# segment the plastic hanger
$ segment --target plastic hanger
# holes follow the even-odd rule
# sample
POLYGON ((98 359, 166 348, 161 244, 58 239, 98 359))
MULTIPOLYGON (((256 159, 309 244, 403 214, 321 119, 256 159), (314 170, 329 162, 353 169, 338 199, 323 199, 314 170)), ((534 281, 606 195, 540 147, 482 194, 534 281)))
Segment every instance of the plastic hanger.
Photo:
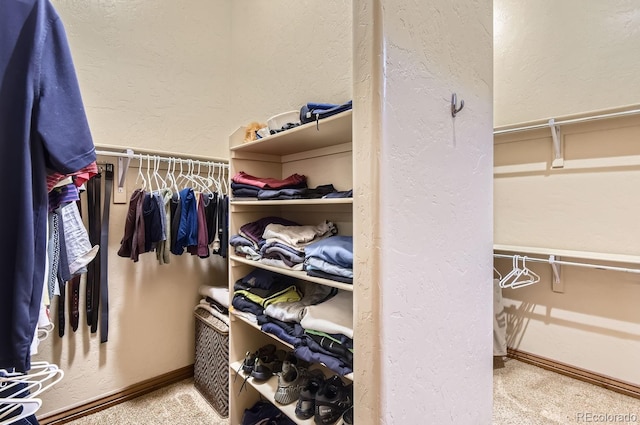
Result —
POLYGON ((169 158, 169 163, 167 171, 167 174, 165 178, 168 183, 169 188, 173 191, 171 192, 176 195, 178 200, 180 198, 180 194, 175 175, 177 162, 176 158, 173 157, 169 158))
POLYGON ((41 400, 37 398, 0 398, 0 425, 6 425, 13 424, 23 419, 33 415, 39 410, 42 404, 41 400), (22 408, 19 414, 8 417, 20 408, 22 408))
POLYGON ((522 268, 516 279, 511 282, 510 287, 514 289, 534 284, 540 281, 540 276, 531 270, 527 268, 526 263, 526 255, 522 259, 522 268))
POLYGON ((222 164, 218 164, 218 180, 223 188, 224 190, 220 191, 225 195, 228 194, 228 183, 226 179, 224 177, 223 169, 224 165, 222 164))
POLYGON ((496 280, 500 281, 504 278, 503 277, 494 265, 493 269, 494 273, 494 279, 498 279, 496 280), (497 277, 495 276, 496 274, 497 276, 497 277))
POLYGON ((518 277, 522 270, 518 267, 518 263, 519 255, 513 255, 512 270, 503 277, 500 281, 500 287, 505 288, 511 287, 511 282, 515 281, 518 277))
POLYGON ((135 183, 137 184, 139 179, 143 180, 142 181, 142 190, 146 190, 147 183, 143 173, 142 172, 142 168, 143 158, 142 154, 139 154, 139 166, 137 175, 135 183))
POLYGON ((50 388, 58 382, 64 377, 64 372, 55 365, 45 362, 33 362, 29 373, 25 374, 17 373, 6 373, 0 374, 0 383, 3 389, 9 389, 17 386, 22 383, 24 388, 19 390, 18 393, 28 390, 31 397, 34 397, 50 388))

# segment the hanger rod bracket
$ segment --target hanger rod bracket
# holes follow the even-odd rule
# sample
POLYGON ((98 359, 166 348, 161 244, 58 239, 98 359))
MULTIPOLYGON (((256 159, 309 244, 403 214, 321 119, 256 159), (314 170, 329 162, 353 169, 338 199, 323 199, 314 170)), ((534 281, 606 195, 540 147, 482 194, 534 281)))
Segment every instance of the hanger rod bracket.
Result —
POLYGON ((564 168, 564 159, 562 142, 561 137, 561 133, 560 126, 555 124, 555 120, 553 118, 549 120, 549 126, 551 130, 552 137, 554 149, 554 158, 552 162, 552 168, 564 168))
POLYGON ((126 149, 126 156, 120 156, 117 158, 118 162, 118 175, 117 188, 113 192, 113 204, 124 204, 127 202, 126 183, 126 176, 131 160, 133 157, 134 153, 132 149, 126 149))
POLYGON ((548 260, 553 272, 553 279, 552 288, 553 292, 564 293, 564 283, 561 278, 561 273, 560 264, 557 263, 556 260, 560 260, 560 258, 554 255, 550 255, 548 260))

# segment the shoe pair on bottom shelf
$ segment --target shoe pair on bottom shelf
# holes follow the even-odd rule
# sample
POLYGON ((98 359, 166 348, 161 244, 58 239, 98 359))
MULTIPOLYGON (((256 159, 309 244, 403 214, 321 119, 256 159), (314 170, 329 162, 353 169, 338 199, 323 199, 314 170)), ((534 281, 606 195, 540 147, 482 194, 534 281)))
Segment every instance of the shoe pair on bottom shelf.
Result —
POLYGON ((295 385, 288 385, 288 380, 292 378, 293 374, 287 379, 283 366, 283 371, 279 378, 278 391, 275 398, 278 402, 278 393, 282 387, 283 399, 290 403, 296 392, 293 388, 298 389, 295 413, 298 418, 305 420, 314 417, 314 422, 318 425, 334 425, 342 416, 344 423, 353 424, 353 414, 352 410, 353 398, 353 384, 345 384, 339 376, 335 375, 325 380, 324 374, 319 370, 306 371, 302 372, 296 371, 298 376, 295 380, 291 381, 295 385))
POLYGON ((297 425, 274 405, 266 401, 261 400, 256 403, 250 408, 245 410, 241 421, 241 425, 297 425))

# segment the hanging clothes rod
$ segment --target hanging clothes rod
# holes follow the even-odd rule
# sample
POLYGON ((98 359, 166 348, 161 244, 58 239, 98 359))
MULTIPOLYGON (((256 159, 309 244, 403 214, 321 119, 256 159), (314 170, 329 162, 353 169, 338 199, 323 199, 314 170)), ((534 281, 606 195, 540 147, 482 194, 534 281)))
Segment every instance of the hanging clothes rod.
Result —
POLYGON ((640 108, 630 110, 617 112, 607 113, 596 115, 564 120, 558 121, 551 119, 544 123, 511 128, 494 130, 493 134, 496 135, 512 133, 540 129, 548 129, 549 127, 566 125, 571 124, 575 124, 606 119, 616 118, 630 116, 640 114, 640 108))
MULTIPOLYGON (((600 264, 596 264, 584 262, 573 262, 561 260, 556 260, 555 256, 551 255, 546 259, 519 255, 520 258, 525 258, 527 262, 533 262, 544 263, 552 265, 563 265, 596 269, 640 274, 640 269, 629 268, 614 266, 609 266, 600 264)), ((494 254, 494 258, 499 258, 512 259, 516 254, 511 255, 507 254, 494 254)))
POLYGON ((146 160, 148 166, 152 161, 167 162, 171 168, 171 164, 186 164, 190 166, 200 166, 217 168, 221 172, 229 173, 229 165, 228 160, 216 158, 211 158, 204 156, 200 156, 167 152, 162 152, 147 150, 140 150, 136 153, 131 149, 113 146, 102 146, 96 145, 96 147, 109 149, 111 150, 96 150, 96 155, 114 157, 118 158, 117 171, 118 175, 117 186, 114 191, 114 203, 126 203, 126 197, 125 182, 131 159, 137 159, 141 165, 146 160), (127 149, 123 153, 122 149, 127 149))
POLYGON ((103 156, 108 156, 121 158, 149 160, 157 160, 163 162, 167 162, 190 163, 194 165, 199 165, 203 166, 214 165, 221 168, 228 169, 229 165, 227 162, 222 162, 215 160, 203 160, 187 158, 161 156, 156 154, 129 153, 125 152, 116 152, 96 150, 96 155, 103 156))

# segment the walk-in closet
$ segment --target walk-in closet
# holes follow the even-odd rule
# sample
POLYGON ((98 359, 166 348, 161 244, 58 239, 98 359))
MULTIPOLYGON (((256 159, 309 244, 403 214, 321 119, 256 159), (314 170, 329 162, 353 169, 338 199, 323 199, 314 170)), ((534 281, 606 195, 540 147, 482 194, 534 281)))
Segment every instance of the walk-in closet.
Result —
POLYGON ((6 276, 0 287, 0 425, 200 424, 223 425, 288 424, 308 425, 581 423, 596 422, 634 423, 640 421, 640 309, 640 261, 637 188, 640 184, 640 75, 634 53, 640 49, 640 14, 634 1, 546 1, 527 4, 514 0, 352 1, 236 0, 134 1, 0 0, 0 170, 10 192, 0 220, 6 276))

